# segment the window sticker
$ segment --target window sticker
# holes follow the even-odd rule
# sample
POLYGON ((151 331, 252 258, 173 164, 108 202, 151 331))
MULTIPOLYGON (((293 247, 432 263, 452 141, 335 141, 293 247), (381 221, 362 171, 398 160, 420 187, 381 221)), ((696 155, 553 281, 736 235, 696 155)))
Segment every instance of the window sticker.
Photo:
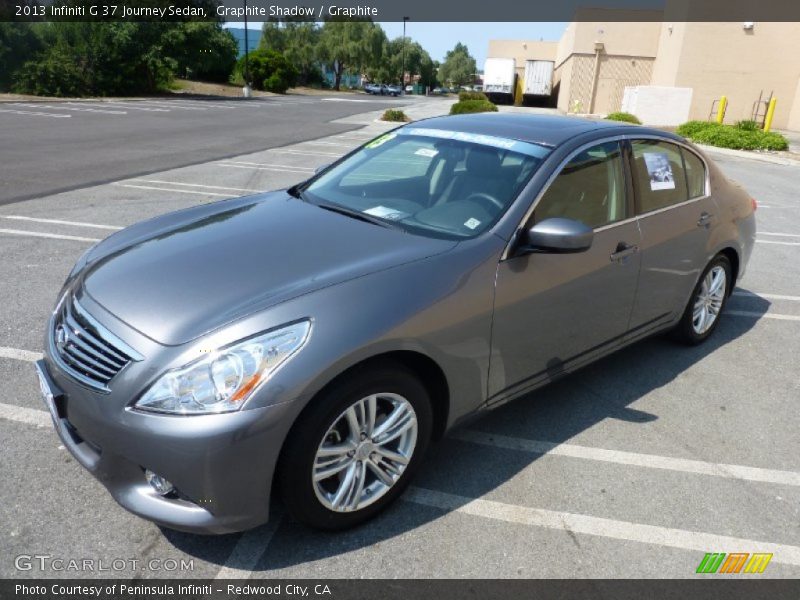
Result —
POLYGON ((473 230, 478 227, 481 223, 482 222, 474 218, 469 218, 463 225, 472 230, 473 230))
POLYGON ((378 206, 368 209, 362 212, 370 215, 390 220, 399 220, 409 216, 409 214, 392 208, 381 206, 378 206))
POLYGON ((420 148, 413 154, 425 157, 431 158, 435 157, 438 153, 438 151, 433 149, 425 148, 420 148))
POLYGON ((397 134, 395 133, 389 133, 380 137, 379 137, 365 145, 365 148, 370 149, 376 148, 385 143, 395 138, 397 134))
POLYGON ((652 191, 675 189, 675 181, 670 162, 666 153, 648 152, 644 152, 643 156, 649 176, 650 186, 652 191))

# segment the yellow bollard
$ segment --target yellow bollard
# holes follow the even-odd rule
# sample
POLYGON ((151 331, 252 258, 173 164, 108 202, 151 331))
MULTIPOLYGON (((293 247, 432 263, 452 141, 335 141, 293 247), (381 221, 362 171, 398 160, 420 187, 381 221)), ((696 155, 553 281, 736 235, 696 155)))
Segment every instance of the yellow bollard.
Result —
POLYGON ((763 129, 765 133, 770 131, 774 115, 776 104, 776 98, 773 97, 770 101, 768 107, 767 112, 765 118, 764 127, 763 129))
POLYGON ((723 95, 720 99, 718 106, 718 109, 716 117, 716 123, 722 124, 723 122, 727 104, 727 97, 723 95))

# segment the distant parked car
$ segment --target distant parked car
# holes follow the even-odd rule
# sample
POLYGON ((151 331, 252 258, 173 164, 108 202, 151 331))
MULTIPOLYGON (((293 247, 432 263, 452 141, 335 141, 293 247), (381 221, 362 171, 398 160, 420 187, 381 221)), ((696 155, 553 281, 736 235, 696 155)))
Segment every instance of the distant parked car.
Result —
POLYGON ((364 91, 369 94, 376 94, 380 93, 380 86, 376 84, 372 83, 368 83, 363 86, 364 91))
POLYGON ((478 92, 482 92, 483 90, 483 86, 481 85, 477 85, 473 86, 473 91, 478 92))
POLYGON ((405 88, 405 92, 408 93, 413 93, 414 87, 413 85, 407 85, 405 88))
POLYGON ((439 95, 446 94, 447 92, 446 88, 439 87, 435 87, 432 91, 433 94, 439 95))
POLYGON ((384 92, 386 95, 397 96, 401 95, 403 93, 401 87, 397 85, 387 85, 384 92))

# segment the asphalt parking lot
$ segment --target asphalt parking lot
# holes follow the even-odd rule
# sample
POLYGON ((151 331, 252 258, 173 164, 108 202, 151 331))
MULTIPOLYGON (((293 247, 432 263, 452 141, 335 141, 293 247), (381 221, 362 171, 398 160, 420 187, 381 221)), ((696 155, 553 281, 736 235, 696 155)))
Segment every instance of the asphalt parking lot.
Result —
MULTIPOLYGON (((331 136, 178 168, 121 177, 107 183, 0 205, 0 378, 6 385, 0 404, 0 514, 3 555, 0 577, 203 577, 298 578, 691 577, 706 552, 766 552, 774 555, 762 577, 800 577, 800 367, 800 201, 796 193, 799 168, 728 156, 717 157, 718 164, 758 199, 758 240, 746 277, 741 281, 713 338, 702 347, 686 348, 659 337, 632 346, 452 434, 432 449, 422 473, 400 502, 368 525, 340 534, 322 534, 290 521, 276 501, 269 524, 243 534, 207 538, 161 529, 124 511, 61 447, 39 395, 32 364, 41 351, 44 325, 60 286, 75 260, 90 244, 131 223, 169 210, 289 185, 389 127, 374 121, 376 106, 364 104, 360 110, 330 119, 331 136), (82 571, 56 571, 51 559, 90 559, 95 568, 82 571), (49 556, 26 570, 17 569, 16 556, 49 556)), ((417 101, 407 112, 417 118, 442 111, 441 101, 417 101)), ((71 119, 52 117, 52 129, 71 119)), ((0 169, 4 182, 11 169, 3 163, 0 169)))

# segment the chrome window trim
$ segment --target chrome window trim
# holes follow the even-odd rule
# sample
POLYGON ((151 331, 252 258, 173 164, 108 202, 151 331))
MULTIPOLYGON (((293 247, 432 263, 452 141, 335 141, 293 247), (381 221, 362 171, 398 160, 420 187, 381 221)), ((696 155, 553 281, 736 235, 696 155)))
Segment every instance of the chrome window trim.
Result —
POLYGON ((507 243, 500 258, 500 262, 510 259, 510 252, 519 232, 530 219, 541 199, 564 168, 576 155, 586 149, 602 143, 627 141, 631 143, 636 140, 649 139, 674 144, 691 152, 700 159, 705 170, 705 195, 690 198, 681 203, 671 205, 645 213, 636 214, 636 197, 633 203, 634 213, 631 217, 593 229, 597 231, 603 231, 635 221, 639 219, 710 197, 710 172, 709 165, 704 156, 692 148, 686 142, 649 133, 632 134, 620 134, 597 138, 578 147, 561 161, 547 180, 516 227, 514 233, 507 243))

